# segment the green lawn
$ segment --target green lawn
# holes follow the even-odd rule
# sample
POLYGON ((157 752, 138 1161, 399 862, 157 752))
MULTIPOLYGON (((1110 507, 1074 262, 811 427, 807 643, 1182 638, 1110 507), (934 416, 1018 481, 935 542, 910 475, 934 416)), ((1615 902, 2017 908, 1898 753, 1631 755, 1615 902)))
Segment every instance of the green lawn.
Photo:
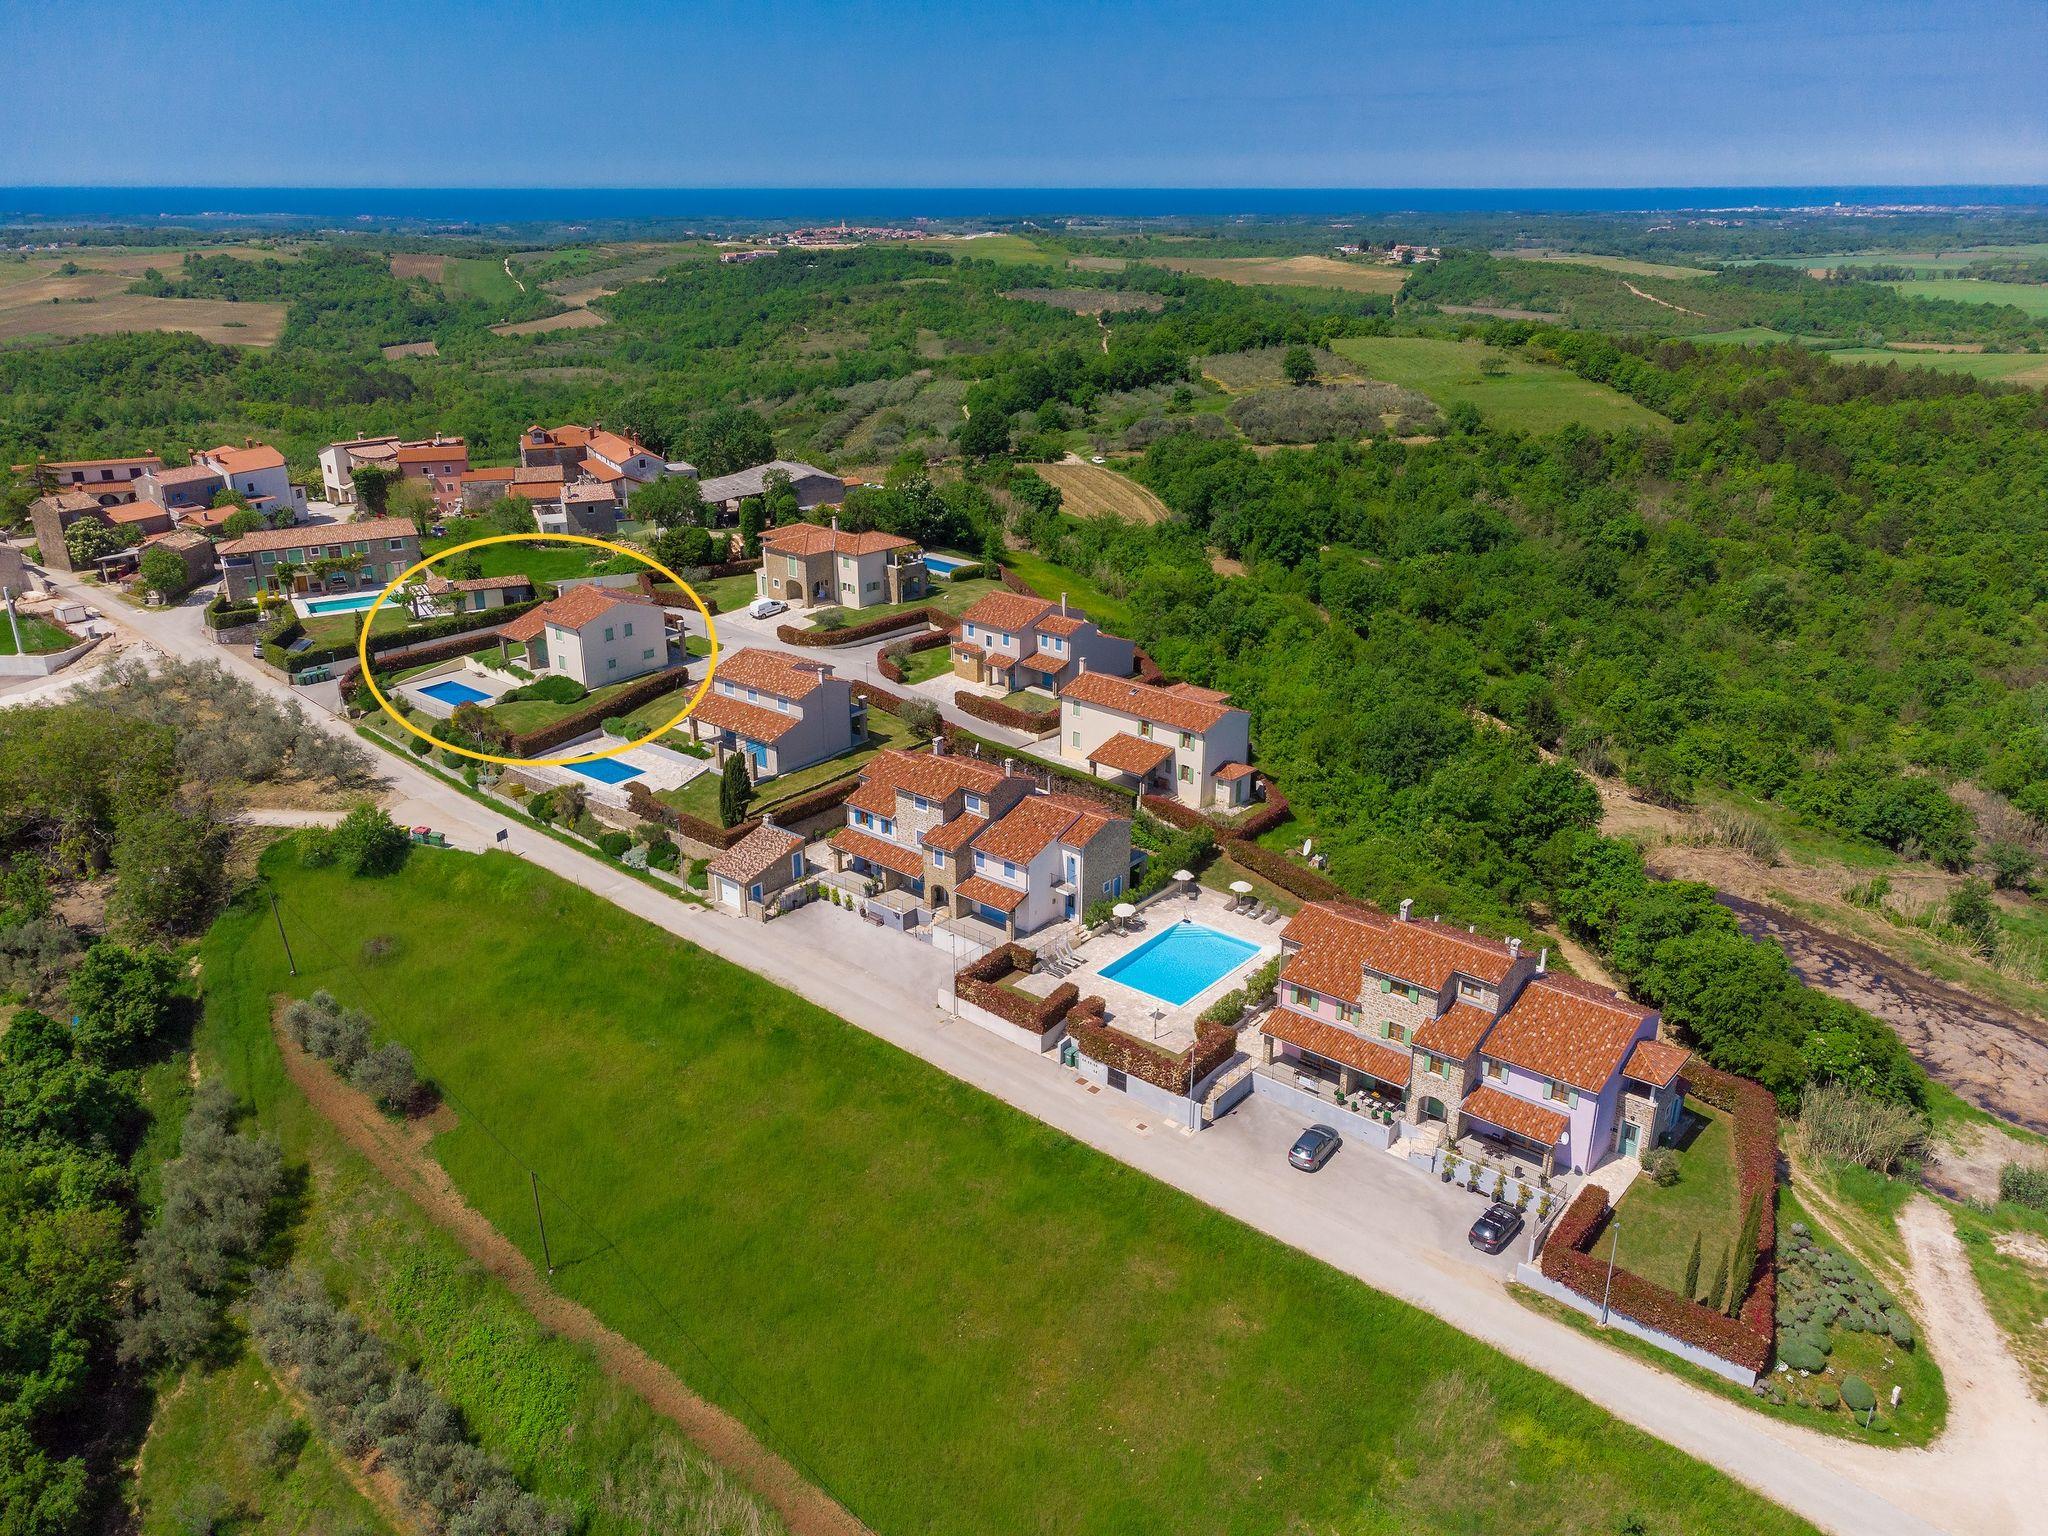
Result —
MULTIPOLYGON (((812 765, 769 780, 759 786, 752 808, 764 809, 859 769, 883 749, 913 745, 910 731, 897 717, 877 708, 870 711, 868 744, 812 765)), ((714 772, 699 775, 677 790, 656 791, 658 797, 683 811, 715 825, 718 821, 720 775, 714 772)))
MULTIPOLYGON (((325 646, 352 642, 357 638, 361 612, 348 612, 306 618, 303 622, 304 633, 314 646, 325 646)), ((400 596, 376 610, 372 623, 372 632, 379 635, 392 633, 406 627, 412 620, 400 596)))
POLYGON ((698 586, 699 595, 712 605, 714 614, 731 612, 742 609, 757 596, 757 583, 755 574, 747 573, 738 575, 713 579, 698 586))
POLYGON ((1002 564, 1023 580, 1039 595, 1055 601, 1064 593, 1070 602, 1081 609, 1105 631, 1124 634, 1129 633, 1130 611, 1124 599, 1113 596, 1091 579, 1072 569, 1057 565, 1028 550, 1005 551, 1002 564))
POLYGON ((501 309, 507 308, 521 299, 521 291, 516 281, 507 274, 500 258, 465 258, 449 257, 444 261, 442 286, 454 296, 473 298, 501 309))
POLYGON ((923 682, 950 672, 952 664, 950 645, 940 645, 926 650, 910 653, 897 659, 909 683, 923 682))
POLYGON ((1618 1239, 1621 1245, 1618 1263, 1647 1279, 1681 1294, 1694 1235, 1701 1239, 1702 1255, 1695 1297, 1707 1289, 1723 1254, 1732 1251, 1741 1220, 1731 1124, 1726 1113, 1689 1098, 1677 1147, 1680 1175, 1678 1183, 1661 1188, 1645 1174, 1631 1184, 1591 1254, 1603 1261, 1618 1239))
MULTIPOLYGON (((572 713, 578 713, 616 697, 635 686, 642 679, 633 679, 591 691, 582 698, 570 703, 555 703, 540 699, 523 700, 489 706, 488 714, 515 734, 525 735, 572 713)), ((670 711, 681 707, 679 702, 670 711)))
POLYGON ((1497 425, 1541 435, 1575 423, 1593 430, 1667 430, 1668 420, 1616 391, 1555 366, 1533 362, 1514 353, 1477 343, 1430 337, 1356 337, 1333 341, 1332 348, 1375 378, 1417 390, 1445 408, 1467 401, 1497 425), (1499 376, 1487 376, 1480 366, 1490 359, 1504 366, 1499 376))
MULTIPOLYGON (((1000 582, 992 577, 980 577, 961 582, 939 581, 933 583, 931 596, 910 602, 843 610, 850 624, 865 623, 881 617, 910 610, 931 607, 956 615, 976 601, 992 592, 1003 590, 1000 582)), ((783 620, 801 625, 805 622, 802 610, 795 610, 783 620)))
MULTIPOLYGON (((302 868, 289 844, 265 859, 299 958, 292 978, 253 893, 223 916, 205 944, 206 1046, 264 1106, 284 1096, 267 1021, 274 996, 326 987, 408 1043, 457 1109, 432 1149, 471 1203, 538 1260, 527 1172, 509 1151, 537 1166, 548 1194, 558 1285, 786 1448, 876 1532, 1507 1531, 1548 1536, 1811 1529, 1723 1475, 1651 1439, 1499 1353, 1064 1136, 757 978, 513 857, 416 851, 402 874, 376 881, 302 868), (364 940, 398 935, 395 952, 365 967, 364 940)), ((545 1448, 574 1421, 559 1416, 532 1436, 545 1448)))
MULTIPOLYGON (((312 1433, 295 1456, 278 1464, 263 1457, 257 1438, 266 1421, 288 1408, 274 1377, 252 1353, 244 1351, 222 1365, 200 1364, 187 1369, 159 1399, 133 1494, 143 1516, 139 1527, 146 1536, 180 1536, 203 1527, 186 1520, 214 1489, 233 1513, 232 1523, 217 1528, 253 1536, 293 1536, 305 1532, 387 1533, 393 1529, 375 1505, 358 1492, 321 1436, 312 1433)), ((311 1418, 293 1408, 292 1415, 310 1432, 311 1418)))
MULTIPOLYGON (((494 546, 473 552, 480 565, 481 576, 524 575, 536 582, 548 582, 588 575, 611 562, 603 551, 582 545, 549 543, 545 536, 536 532, 531 540, 494 546)), ((447 538, 422 540, 422 556, 431 555, 465 542, 498 534, 501 530, 481 520, 459 519, 446 524, 447 538)), ((634 570, 648 569, 637 562, 629 562, 634 570)), ((434 568, 445 575, 443 566, 434 568)))
MULTIPOLYGON (((29 655, 41 654, 63 650, 76 643, 77 638, 58 626, 38 618, 16 615, 20 631, 21 648, 29 655)), ((0 655, 18 655, 13 625, 0 618, 0 655)))

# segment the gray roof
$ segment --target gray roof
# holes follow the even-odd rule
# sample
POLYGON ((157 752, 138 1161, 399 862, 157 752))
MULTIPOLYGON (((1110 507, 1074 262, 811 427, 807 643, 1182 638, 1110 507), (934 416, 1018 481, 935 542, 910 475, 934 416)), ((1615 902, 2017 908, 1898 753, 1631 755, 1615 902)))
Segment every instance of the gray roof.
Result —
POLYGON ((840 477, 808 463, 778 459, 731 474, 701 481, 699 487, 702 498, 707 501, 718 502, 760 495, 765 491, 765 477, 770 471, 781 470, 794 483, 820 478, 840 483, 840 477))

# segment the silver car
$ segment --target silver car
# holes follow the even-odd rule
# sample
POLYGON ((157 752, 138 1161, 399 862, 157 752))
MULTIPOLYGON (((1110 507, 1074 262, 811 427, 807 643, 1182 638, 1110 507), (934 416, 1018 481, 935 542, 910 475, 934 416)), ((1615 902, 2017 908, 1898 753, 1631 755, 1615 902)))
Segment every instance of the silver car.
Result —
POLYGON ((1341 1143, 1340 1135, 1330 1126, 1318 1124, 1304 1130, 1289 1149, 1288 1162, 1299 1171, 1317 1172, 1336 1151, 1341 1143))

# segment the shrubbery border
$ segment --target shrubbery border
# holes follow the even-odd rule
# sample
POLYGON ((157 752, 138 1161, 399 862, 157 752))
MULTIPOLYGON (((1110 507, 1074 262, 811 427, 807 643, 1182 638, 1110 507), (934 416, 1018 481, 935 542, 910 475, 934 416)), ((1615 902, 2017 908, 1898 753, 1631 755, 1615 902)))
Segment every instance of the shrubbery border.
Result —
POLYGON ((776 635, 783 643, 803 647, 829 647, 860 643, 920 624, 944 626, 949 617, 936 608, 926 606, 897 612, 832 630, 799 629, 787 624, 777 626, 776 635))
POLYGON ((1131 1035, 1106 1022, 1106 1006, 1100 998, 1091 997, 1081 1002, 1066 1015, 1067 1032, 1082 1053, 1092 1060, 1182 1097, 1191 1097, 1195 1087, 1235 1053, 1238 1033, 1233 1027, 1197 1021, 1194 1043, 1184 1051, 1173 1052, 1131 1035))
POLYGON ((955 995, 980 1007, 1036 1037, 1042 1037, 1073 1011, 1079 999, 1078 987, 1064 981, 1041 1000, 1005 984, 1006 978, 1016 973, 1027 973, 1036 957, 1022 945, 1012 942, 993 949, 956 974, 955 995))
POLYGON ((1026 732, 1034 736, 1043 736, 1057 730, 1059 710, 1057 699, 1052 710, 1034 713, 959 688, 954 695, 954 704, 965 713, 993 724, 1026 732))

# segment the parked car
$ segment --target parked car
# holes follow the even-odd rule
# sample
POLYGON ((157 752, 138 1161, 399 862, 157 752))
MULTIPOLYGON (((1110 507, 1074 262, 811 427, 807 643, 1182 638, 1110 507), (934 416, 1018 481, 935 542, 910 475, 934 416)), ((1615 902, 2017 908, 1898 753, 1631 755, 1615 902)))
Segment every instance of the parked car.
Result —
POLYGON ((1503 1202, 1495 1202, 1476 1220, 1467 1236, 1471 1244, 1485 1253, 1496 1254, 1502 1251, 1524 1225, 1524 1217, 1516 1208, 1503 1202))
POLYGON ((770 597, 760 597, 750 603, 747 610, 749 617, 756 619, 763 619, 787 611, 787 603, 770 597))
POLYGON ((1090 463, 1098 466, 1106 464, 1106 458, 1101 455, 1096 455, 1091 457, 1090 463))
POLYGON ((1318 1124, 1304 1130, 1289 1149, 1288 1158, 1289 1164, 1300 1171, 1313 1172, 1319 1170, 1337 1150, 1341 1142, 1339 1134, 1330 1126, 1318 1124))

